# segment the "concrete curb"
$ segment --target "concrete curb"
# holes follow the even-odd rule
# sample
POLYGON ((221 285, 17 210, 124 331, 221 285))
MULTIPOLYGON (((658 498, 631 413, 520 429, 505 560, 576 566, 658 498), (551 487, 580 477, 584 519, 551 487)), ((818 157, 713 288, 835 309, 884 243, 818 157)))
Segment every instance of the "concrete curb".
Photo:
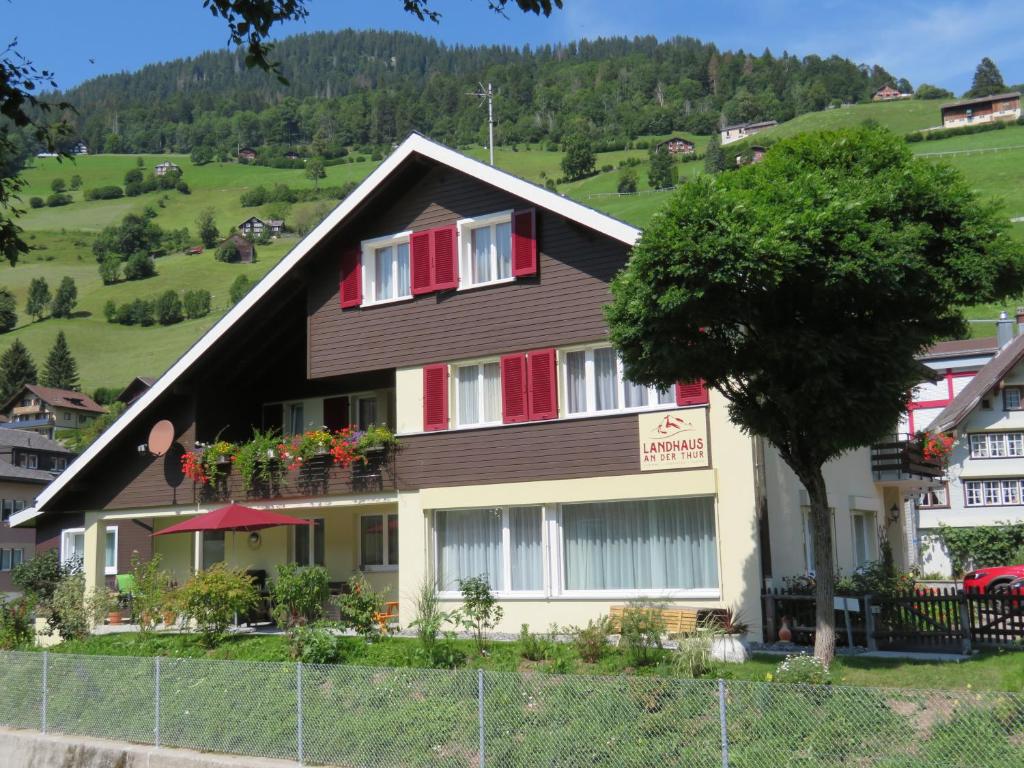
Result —
POLYGON ((44 734, 35 731, 0 728, 0 768, 116 768, 295 768, 300 764, 290 761, 195 752, 190 750, 156 748, 152 746, 131 744, 88 737, 44 734))

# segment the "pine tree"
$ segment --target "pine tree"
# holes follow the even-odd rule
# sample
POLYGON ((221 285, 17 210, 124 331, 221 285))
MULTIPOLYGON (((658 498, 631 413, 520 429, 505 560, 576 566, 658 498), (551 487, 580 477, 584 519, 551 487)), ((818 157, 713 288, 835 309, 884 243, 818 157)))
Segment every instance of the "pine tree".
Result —
POLYGON ((52 305, 52 316, 56 318, 65 318, 69 317, 77 303, 77 287, 74 280, 69 276, 65 276, 62 280, 55 294, 52 305))
POLYGON ((60 331, 57 336, 54 344, 49 353, 45 364, 42 382, 44 386, 78 391, 80 386, 77 367, 77 363, 70 352, 64 332, 60 331))
POLYGON ((0 333, 4 333, 14 329, 17 323, 16 300, 13 294, 6 287, 0 287, 0 333))
POLYGON ((26 306, 26 313, 36 320, 40 320, 46 313, 51 302, 52 298, 48 284, 45 278, 40 277, 31 279, 26 306))
POLYGON ((984 57, 978 65, 975 72, 971 89, 964 95, 969 98, 982 97, 1002 92, 1007 89, 997 65, 989 57, 984 57))
POLYGON ((0 402, 5 402, 14 395, 27 383, 37 383, 37 370, 30 354, 20 339, 16 339, 5 351, 0 358, 0 402))
POLYGON ((711 137, 704 159, 705 163, 705 171, 712 174, 724 171, 726 166, 725 160, 725 156, 722 150, 719 136, 716 134, 711 137))

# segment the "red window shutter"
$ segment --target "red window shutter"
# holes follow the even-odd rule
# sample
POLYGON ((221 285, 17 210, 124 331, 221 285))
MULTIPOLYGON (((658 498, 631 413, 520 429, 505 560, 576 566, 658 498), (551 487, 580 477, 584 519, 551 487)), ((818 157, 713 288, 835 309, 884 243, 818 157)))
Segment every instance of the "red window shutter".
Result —
POLYGON ((698 380, 693 382, 677 382, 675 389, 677 405, 684 406, 709 404, 709 394, 703 380, 698 380))
POLYGON ((410 253, 411 291, 413 295, 428 294, 434 290, 431 251, 431 231, 413 232, 410 238, 410 253))
POLYGON ((423 367, 423 403, 424 431, 434 431, 448 429, 448 366, 444 364, 436 364, 423 367))
POLYGON ((340 304, 342 308, 358 307, 362 301, 361 256, 361 249, 356 245, 342 252, 341 265, 340 298, 340 304))
POLYGON ((515 212, 513 216, 512 237, 512 276, 518 276, 532 275, 537 273, 536 214, 535 209, 528 209, 515 212))
POLYGON ((527 370, 527 356, 523 354, 513 354, 500 357, 500 364, 502 399, 502 415, 504 423, 516 423, 528 421, 527 370))
POLYGON ((556 357, 554 349, 545 349, 530 352, 528 356, 528 406, 529 420, 538 420, 553 419, 557 417, 557 380, 556 357))
POLYGON ((432 259, 433 269, 433 286, 435 290, 456 289, 459 282, 457 236, 455 224, 431 230, 432 259))

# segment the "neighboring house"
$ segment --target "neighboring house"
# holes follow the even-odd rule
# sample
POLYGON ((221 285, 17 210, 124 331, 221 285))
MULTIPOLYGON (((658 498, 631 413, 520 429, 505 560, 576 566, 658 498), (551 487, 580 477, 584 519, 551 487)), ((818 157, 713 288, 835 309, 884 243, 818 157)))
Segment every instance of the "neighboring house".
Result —
POLYGON ((68 466, 74 455, 61 444, 33 432, 14 429, 2 429, 0 433, 0 597, 15 592, 10 577, 12 568, 32 557, 35 550, 35 530, 31 528, 10 528, 9 521, 11 516, 31 506, 40 491, 68 466))
POLYGON ((83 141, 78 141, 72 148, 71 153, 75 155, 89 155, 87 144, 83 141))
POLYGON ((267 224, 257 217, 253 216, 239 224, 238 229, 242 235, 249 237, 256 238, 260 237, 267 228, 267 224))
POLYGON ((257 152, 253 149, 249 147, 245 147, 238 151, 238 159, 245 162, 253 162, 257 157, 257 152))
POLYGON ((34 431, 51 438, 60 430, 80 429, 107 411, 89 396, 77 391, 52 388, 28 383, 16 394, 0 407, 0 411, 8 418, 8 422, 0 425, 0 429, 9 428, 34 431))
POLYGON ((114 400, 129 405, 139 398, 143 394, 156 382, 156 378, 141 376, 136 376, 114 400))
POLYGON ((181 173, 181 167, 174 163, 169 161, 165 161, 158 164, 154 167, 154 174, 157 176, 163 176, 170 172, 181 173))
MULTIPOLYGON (((505 610, 499 629, 584 623, 622 602, 641 597, 698 608, 738 607, 761 637, 761 587, 807 571, 813 555, 805 493, 773 448, 731 424, 725 399, 699 382, 680 383, 664 391, 629 383, 608 340, 604 314, 611 279, 624 267, 640 230, 414 133, 193 346, 15 522, 38 526, 38 548, 84 549, 86 579, 93 586, 126 566, 127 541, 145 557, 156 551, 179 583, 219 560, 270 573, 283 562, 323 564, 337 583, 359 572, 400 602, 404 624, 413 616, 412 597, 424 580, 435 585, 446 610, 459 605, 457 579, 486 574, 505 610), (247 492, 234 468, 216 488, 194 485, 181 474, 181 455, 212 439, 246 440, 254 429, 278 429, 287 437, 322 426, 364 428, 384 423, 396 430, 401 450, 346 469, 326 464, 283 471, 280 481, 247 492), (205 534, 150 537, 150 533, 233 500, 314 521, 311 527, 266 529, 255 537, 205 534), (146 453, 150 429, 164 420, 171 422, 176 442, 164 456, 146 453)), ((875 462, 866 447, 827 466, 837 569, 844 574, 878 556, 881 535, 902 541, 902 518, 886 514, 904 493, 926 481, 909 461, 875 462)))
POLYGON ((284 233, 285 223, 283 220, 271 219, 266 222, 266 223, 271 235, 278 236, 284 233))
MULTIPOLYGON (((927 426, 930 432, 953 433, 955 441, 949 460, 944 485, 919 508, 922 545, 922 568, 951 575, 951 563, 936 534, 940 524, 956 527, 971 527, 1024 520, 1024 386, 1024 325, 1017 324, 1018 334, 1014 336, 1015 323, 1004 315, 997 323, 997 351, 927 426)), ((1017 312, 1019 321, 1024 323, 1024 313, 1017 312)))
POLYGON ((224 240, 221 244, 231 241, 235 246, 239 255, 239 262, 244 263, 251 263, 255 261, 256 255, 256 251, 254 243, 246 237, 238 233, 234 233, 224 240))
POLYGON ((755 164, 762 161, 767 151, 766 147, 758 145, 754 145, 749 147, 749 152, 744 151, 737 155, 735 161, 737 166, 749 164, 755 164))
POLYGON ((895 100, 907 98, 912 98, 913 94, 907 93, 905 94, 890 85, 885 85, 873 94, 872 99, 874 101, 882 101, 895 100))
POLYGON ((767 129, 778 125, 777 121, 773 120, 759 122, 735 124, 723 127, 720 132, 720 140, 722 145, 730 144, 767 129))
POLYGON ((692 154, 695 150, 695 146, 693 142, 680 137, 673 137, 657 144, 655 148, 659 151, 666 150, 672 155, 681 154, 692 154))
POLYGON ((941 106, 942 126, 948 128, 1002 120, 1009 121, 1018 119, 1021 115, 1020 92, 1015 91, 1006 93, 964 100, 941 106))

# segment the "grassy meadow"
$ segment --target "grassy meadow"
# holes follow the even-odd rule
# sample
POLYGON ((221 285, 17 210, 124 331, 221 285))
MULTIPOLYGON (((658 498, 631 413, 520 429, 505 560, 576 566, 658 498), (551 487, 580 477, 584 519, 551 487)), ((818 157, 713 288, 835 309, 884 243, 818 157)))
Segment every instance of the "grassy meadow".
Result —
MULTIPOLYGON (((83 387, 121 386, 136 375, 159 375, 228 309, 228 287, 239 273, 260 279, 299 239, 292 234, 258 249, 258 261, 251 265, 218 263, 209 250, 199 255, 170 254, 157 260, 157 277, 103 287, 91 249, 93 239, 102 228, 150 206, 157 214, 156 221, 164 230, 187 227, 194 236, 200 210, 213 208, 219 230, 225 234, 251 215, 281 214, 289 222, 326 211, 333 201, 242 208, 238 198, 247 189, 281 183, 304 189, 314 184, 301 170, 215 162, 196 167, 186 155, 156 155, 95 155, 60 161, 54 158, 36 158, 24 174, 23 204, 32 196, 48 197, 53 179, 81 175, 84 184, 67 207, 28 209, 19 221, 33 250, 14 268, 0 263, 0 285, 10 288, 18 299, 20 325, 0 341, 0 352, 14 338, 20 338, 28 347, 40 368, 58 330, 64 330, 79 364, 83 387), (213 310, 208 317, 165 327, 123 326, 107 323, 102 312, 107 300, 123 303, 138 298, 151 298, 170 288, 180 291, 202 287, 213 293, 213 310), (122 185, 125 173, 134 168, 141 156, 144 172, 165 159, 181 165, 191 195, 169 190, 114 200, 86 201, 83 190, 104 185, 122 185), (31 278, 44 276, 53 291, 64 275, 75 278, 80 296, 74 318, 33 322, 22 312, 31 278)), ((1008 217, 1024 215, 1024 148, 1024 127, 1012 126, 1004 130, 910 145, 915 154, 963 152, 980 149, 1000 151, 927 157, 957 167, 980 196, 1002 200, 1008 217)), ((609 168, 586 179, 558 185, 558 192, 642 228, 664 204, 669 193, 654 191, 649 186, 646 148, 598 153, 596 168, 609 168), (636 157, 639 195, 617 195, 620 161, 636 157)), ((806 130, 852 126, 870 118, 901 134, 936 124, 940 101, 908 101, 858 105, 803 115, 764 134, 778 139, 806 130)), ((539 184, 560 177, 562 153, 534 145, 495 149, 496 166, 539 184)), ((362 181, 378 164, 366 159, 327 168, 323 186, 362 181)), ((704 171, 702 161, 678 164, 680 180, 691 179, 704 171)), ((973 319, 993 319, 1000 307, 980 306, 968 311, 973 319)), ((975 323, 970 327, 974 336, 992 334, 991 323, 975 323)), ((475 146, 464 151, 476 159, 487 161, 487 148, 475 146)), ((708 137, 680 134, 696 143, 698 153, 707 149, 708 137)), ((1013 233, 1024 239, 1023 223, 1011 225, 1013 233)), ((645 137, 650 144, 668 137, 645 137)))

